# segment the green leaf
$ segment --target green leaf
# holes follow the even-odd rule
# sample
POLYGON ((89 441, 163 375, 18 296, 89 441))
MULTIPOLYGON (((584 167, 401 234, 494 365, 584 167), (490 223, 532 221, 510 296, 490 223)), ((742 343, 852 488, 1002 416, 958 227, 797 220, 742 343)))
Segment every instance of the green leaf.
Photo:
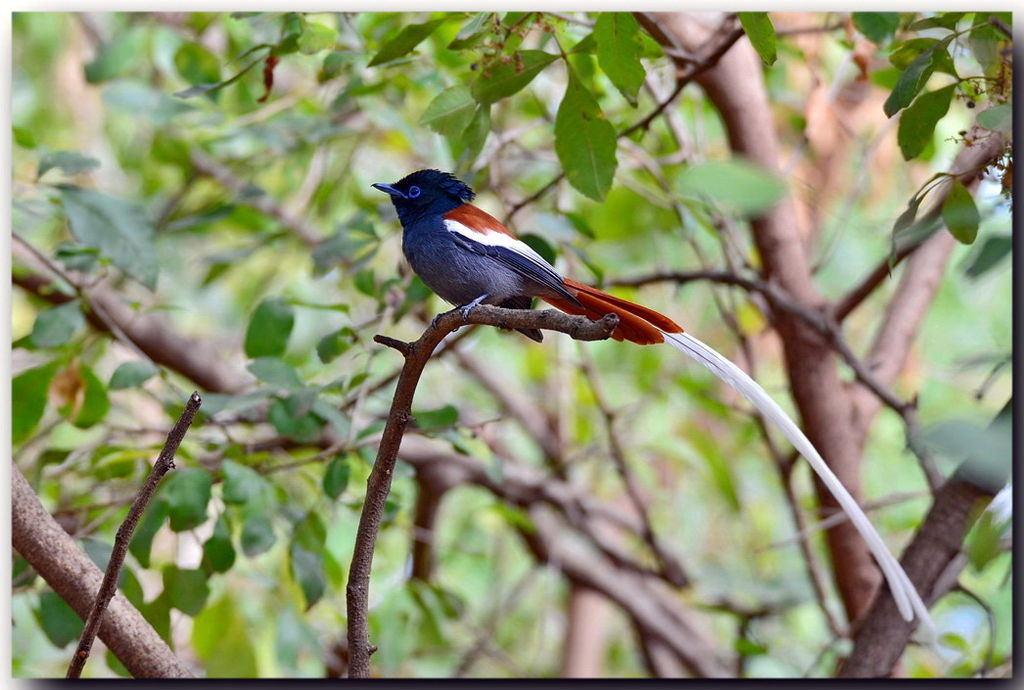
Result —
POLYGON ((421 117, 419 123, 427 126, 442 135, 448 137, 458 137, 463 133, 473 118, 475 111, 476 103, 469 88, 465 86, 459 85, 444 89, 434 98, 421 117))
POLYGON ((915 194, 908 202, 907 207, 895 221, 891 232, 894 236, 909 227, 914 223, 919 207, 923 200, 923 196, 919 196, 915 194))
POLYGON ((175 67, 180 75, 191 85, 206 85, 221 82, 221 72, 219 60, 211 51, 199 44, 190 42, 182 44, 175 53, 174 60, 175 67))
POLYGON ((325 469, 322 484, 325 493, 333 500, 338 498, 344 491, 347 486, 351 472, 351 468, 347 456, 337 456, 330 461, 325 469))
POLYGON ((458 423, 459 416, 458 411, 454 406, 450 405, 445 406, 434 410, 414 410, 413 415, 417 427, 421 430, 425 431, 454 426, 458 423))
POLYGON ((298 662, 300 652, 304 649, 316 653, 320 652, 321 646, 319 635, 311 625, 297 614, 292 606, 283 606, 278 608, 275 633, 274 646, 275 655, 283 667, 295 667, 298 662))
POLYGON ((72 151, 61 151, 45 152, 40 159, 37 170, 37 179, 42 177, 48 171, 57 167, 67 176, 90 171, 100 166, 100 160, 72 151))
POLYGON ((359 292, 370 297, 377 297, 377 285, 373 269, 368 268, 357 272, 354 278, 354 285, 359 292))
POLYGON ((40 348, 55 347, 62 345, 69 341, 76 331, 84 325, 84 317, 82 313, 80 301, 76 299, 61 305, 43 311, 37 317, 30 335, 30 339, 35 346, 40 348))
MULTIPOLYGON (((999 30, 989 24, 985 24, 972 29, 967 39, 972 52, 983 69, 986 76, 992 77, 997 73, 1000 67, 1000 59, 999 48, 1000 44, 1005 38, 999 30)), ((975 19, 981 19, 977 15, 975 19)))
POLYGON ((303 385, 295 369, 277 357, 261 357, 254 360, 248 365, 247 370, 262 381, 276 387, 290 389, 301 388, 303 385))
POLYGON ((209 593, 206 573, 199 569, 181 569, 174 565, 168 565, 163 568, 162 576, 164 590, 167 594, 170 606, 190 616, 196 616, 202 611, 209 593))
POLYGON ((979 125, 989 130, 1009 134, 1012 130, 1012 106, 1009 104, 1002 104, 987 109, 978 113, 976 120, 979 125))
POLYGON ((924 85, 933 72, 938 53, 948 55, 944 42, 938 42, 918 55, 903 71, 898 82, 883 105, 883 109, 886 115, 890 117, 909 105, 919 91, 924 85))
POLYGON ((258 633, 242 615, 239 607, 229 590, 218 600, 205 608, 193 621, 191 644, 196 654, 202 662, 206 677, 253 678, 259 674, 256 652, 249 635, 258 633))
POLYGON ((477 107, 473 118, 461 137, 449 140, 453 153, 459 164, 467 169, 480 153, 490 131, 490 105, 481 105, 477 107))
POLYGON ((90 367, 82 366, 80 372, 85 389, 82 404, 72 422, 76 426, 80 428, 89 428, 105 418, 110 406, 106 388, 90 367))
POLYGON ((350 51, 333 51, 325 56, 320 69, 317 75, 317 82, 323 83, 340 76, 344 68, 348 65, 353 63, 357 57, 355 52, 350 51))
POLYGON ((568 52, 568 54, 592 54, 596 52, 597 48, 597 42, 593 32, 591 32, 575 44, 568 52))
POLYGON ((68 269, 88 272, 94 267, 99 258, 99 253, 96 249, 83 247, 71 242, 64 242, 55 249, 54 254, 54 258, 61 262, 68 269))
POLYGON ((95 58, 84 66, 84 73, 86 81, 90 84, 98 84, 127 74, 140 65, 140 54, 147 50, 146 45, 146 31, 128 29, 118 31, 112 40, 100 46, 95 58))
POLYGON ((231 531, 226 512, 222 512, 218 518, 213 533, 203 546, 203 565, 213 572, 223 573, 228 571, 234 563, 236 558, 236 553, 231 540, 231 531))
POLYGON ((79 638, 84 627, 84 623, 78 615, 61 597, 51 590, 47 589, 39 594, 39 606, 33 612, 47 638, 58 648, 62 648, 71 642, 79 638))
POLYGON ((518 92, 530 83, 538 73, 559 56, 538 50, 522 50, 510 56, 503 56, 481 68, 481 73, 471 86, 471 92, 476 101, 482 105, 488 105, 518 92))
POLYGON ((898 128, 898 143, 905 160, 910 160, 918 156, 932 140, 935 127, 940 119, 947 113, 957 84, 952 84, 946 87, 920 95, 901 115, 898 128))
POLYGON ((357 334, 351 327, 344 327, 326 335, 319 340, 316 348, 318 356, 321 362, 325 364, 329 363, 348 350, 357 340, 357 334))
POLYGON ((617 164, 616 155, 616 136, 614 128, 605 118, 596 100, 570 68, 567 88, 557 113, 555 123, 555 149, 570 184, 583 194, 596 201, 601 201, 610 189, 617 164))
POLYGON ((539 235, 531 233, 520 234, 520 239, 547 261, 552 264, 556 262, 557 255, 556 251, 548 241, 539 235))
POLYGON ((155 288, 159 269, 153 239, 154 229, 151 221, 141 206, 114 198, 97 192, 68 185, 61 185, 58 190, 69 220, 72 233, 84 246, 95 248, 124 272, 151 289, 155 288))
POLYGON ((960 243, 971 244, 975 240, 980 222, 980 215, 971 194, 959 180, 954 180, 949 192, 942 206, 942 218, 950 232, 960 243))
POLYGON ((731 207, 745 215, 756 215, 772 207, 787 192, 785 183, 771 173, 743 159, 738 158, 728 161, 710 161, 689 167, 677 179, 677 189, 684 195, 708 198, 713 203, 731 207))
POLYGON ((236 504, 243 504, 253 500, 258 500, 269 486, 264 478, 257 472, 251 468, 227 459, 223 463, 221 468, 224 474, 224 481, 222 495, 223 500, 227 503, 236 504))
POLYGON ((126 362, 118 366, 111 377, 109 384, 110 390, 119 390, 129 388, 137 387, 159 372, 159 370, 151 363, 144 360, 135 360, 137 361, 126 362))
POLYGON ((278 298, 263 300, 253 313, 246 330, 244 347, 246 355, 251 358, 282 355, 285 351, 294 323, 294 308, 286 301, 278 298))
POLYGON ((981 571, 994 559, 1002 553, 1002 547, 1001 542, 1006 525, 996 519, 991 512, 986 511, 982 513, 974 525, 965 541, 965 552, 974 570, 981 571))
POLYGON ((596 233, 583 215, 575 212, 565 212, 564 215, 570 222, 576 231, 588 238, 592 239, 596 238, 596 233))
POLYGON ((129 546, 129 550, 143 568, 150 568, 150 553, 153 540, 169 513, 170 507, 162 492, 149 505, 136 529, 129 546))
POLYGON ((767 12, 738 12, 737 15, 743 29, 757 53, 765 64, 771 66, 777 59, 776 47, 776 33, 767 12))
POLYGON ((307 22, 302 33, 298 39, 298 48, 301 53, 309 55, 314 54, 333 47, 338 37, 338 32, 334 29, 325 25, 313 22, 307 22))
POLYGON ((740 655, 745 657, 762 655, 767 654, 767 648, 762 644, 754 642, 746 638, 737 638, 734 643, 734 648, 740 655))
POLYGON ((314 510, 309 510, 303 518, 295 526, 293 532, 293 542, 312 552, 318 552, 323 548, 326 538, 326 527, 319 513, 314 510))
POLYGON ((268 550, 272 547, 276 540, 271 521, 263 512, 254 512, 247 515, 244 520, 241 536, 242 549, 246 556, 251 558, 268 550))
POLYGON ((967 14, 966 12, 943 12, 936 16, 925 18, 915 21, 906 28, 911 31, 920 31, 933 28, 943 28, 953 30, 961 18, 967 14))
POLYGON ((268 411, 268 419, 279 433, 299 442, 310 442, 316 439, 324 425, 320 418, 312 412, 313 400, 304 392, 299 394, 291 395, 284 399, 278 398, 272 402, 268 411))
POLYGON ((433 33, 446 19, 440 18, 423 23, 405 26, 393 39, 385 43, 369 63, 367 67, 373 67, 401 57, 411 51, 420 43, 433 33))
POLYGON ((948 41, 925 37, 912 39, 893 45, 889 58, 890 63, 901 71, 906 69, 909 65, 923 53, 929 50, 933 51, 933 61, 932 65, 935 71, 957 77, 955 67, 951 57, 946 47, 948 41))
POLYGON ((326 588, 326 582, 323 559, 320 553, 307 550, 294 541, 289 550, 289 564, 293 578, 298 582, 306 599, 306 611, 317 603, 322 597, 326 588))
POLYGON ((481 12, 477 12, 470 21, 466 23, 456 36, 446 47, 450 50, 461 50, 473 47, 479 43, 489 30, 489 20, 494 13, 481 12))
POLYGON ((154 629, 166 642, 171 643, 170 626, 170 607, 168 597, 162 592, 157 598, 150 602, 138 607, 141 613, 154 629))
POLYGON ((645 71, 640 59, 642 50, 639 38, 640 27, 630 12, 600 12, 593 33, 597 46, 597 55, 599 66, 631 105, 636 106, 638 92, 644 81, 645 71))
POLYGON ((854 25, 863 35, 876 44, 881 45, 893 36, 899 25, 900 15, 896 12, 852 12, 852 20, 854 25))
POLYGON ((1013 241, 1010 234, 989 236, 980 244, 980 248, 974 254, 969 265, 965 271, 967 276, 971 278, 977 278, 986 273, 997 265, 1011 253, 1013 241))
POLYGON ((13 126, 12 129, 13 140, 17 145, 27 149, 34 149, 37 145, 36 139, 30 130, 22 127, 13 126))
POLYGON ((161 494, 167 503, 171 529, 176 532, 188 531, 207 521, 207 506, 211 496, 212 476, 208 471, 197 468, 183 468, 172 472, 165 482, 161 494))

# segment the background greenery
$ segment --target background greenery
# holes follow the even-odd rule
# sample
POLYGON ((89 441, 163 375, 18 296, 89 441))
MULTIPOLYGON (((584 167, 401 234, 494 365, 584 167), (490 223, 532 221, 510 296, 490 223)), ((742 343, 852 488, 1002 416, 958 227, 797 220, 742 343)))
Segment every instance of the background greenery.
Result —
MULTIPOLYGON (((835 183, 824 191, 797 174, 778 180, 731 158, 717 115, 699 88, 687 88, 664 120, 616 140, 668 93, 674 69, 658 46, 627 14, 161 14, 16 14, 13 21, 13 233, 86 284, 110 287, 139 313, 162 314, 180 336, 212 346, 227 369, 242 371, 238 390, 205 394, 202 412, 135 540, 122 589, 182 657, 210 676, 322 676, 328 651, 345 637, 344 586, 364 484, 390 397, 396 355, 372 342, 375 332, 412 340, 442 305, 401 261, 399 228, 388 200, 368 186, 426 166, 455 171, 481 192, 476 203, 500 218, 564 171, 567 179, 518 210, 510 225, 575 279, 594 283, 721 264, 725 233, 741 257, 754 258, 744 219, 773 204, 785 190, 812 200, 820 232, 810 243, 822 292, 837 298, 889 251, 902 213, 932 174, 947 170, 971 123, 1008 131, 1010 95, 991 86, 1006 66, 983 13, 776 16, 788 26, 819 26, 812 49, 756 13, 741 18, 763 59, 787 171, 823 154, 806 144, 808 85, 846 83, 856 46, 871 41, 867 87, 886 103, 856 129, 835 183), (281 436, 295 447, 258 450, 253 443, 281 436), (327 450, 313 442, 327 430, 343 442, 327 450), (885 118, 904 107, 900 125, 885 118)), ((659 536, 685 559, 693 584, 679 598, 701 612, 713 640, 746 656, 749 676, 824 674, 836 650, 818 658, 830 639, 793 542, 786 500, 754 421, 733 396, 671 350, 608 342, 581 345, 551 333, 540 346, 514 334, 478 328, 458 348, 557 419, 570 478, 601 500, 623 495, 587 367, 596 371, 659 536), (738 637, 735 608, 772 608, 738 637)), ((14 459, 45 503, 97 562, 104 563, 116 527, 193 383, 89 327, 87 299, 57 282, 74 300, 58 308, 16 287, 12 302, 14 459)), ((480 487, 460 486, 447 498, 437 525, 437 573, 430 585, 408 579, 410 531, 417 481, 401 463, 374 563, 370 624, 380 675, 556 675, 565 630, 567 583, 554 568, 537 565, 516 531, 529 517, 480 487), (487 653, 473 651, 484 630, 487 653)), ((987 423, 1011 393, 1007 367, 985 381, 1010 350, 1010 208, 998 173, 948 204, 947 225, 961 241, 897 391, 919 394, 921 421, 987 423)), ((945 597, 934 612, 948 645, 940 654, 912 647, 905 659, 911 676, 965 675, 1004 663, 1010 654, 1010 555, 998 546, 974 559, 961 580, 968 592, 945 597)), ((544 467, 541 451, 460 362, 449 355, 430 363, 416 398, 420 431, 500 474, 504 462, 487 441, 497 434, 522 463, 544 467)), ((62 676, 80 621, 17 557, 14 562, 14 676, 62 676)), ((873 427, 863 472, 868 502, 911 491, 915 495, 872 513, 893 545, 904 544, 930 503, 897 416, 884 412, 873 427)), ((750 337, 762 335, 766 321, 745 292, 698 283, 615 290, 664 312, 729 356, 741 357, 719 311, 723 303, 750 337)), ((632 633, 615 610, 602 663, 607 675, 645 675, 632 633)), ((786 405, 785 381, 769 338, 757 378, 786 405)), ((844 326, 851 343, 866 343, 881 313, 874 298, 844 326)), ((112 656, 97 655, 85 675, 119 674, 112 656)), ((799 493, 802 511, 815 509, 808 480, 799 493)), ((14 274, 29 270, 16 252, 14 274)))

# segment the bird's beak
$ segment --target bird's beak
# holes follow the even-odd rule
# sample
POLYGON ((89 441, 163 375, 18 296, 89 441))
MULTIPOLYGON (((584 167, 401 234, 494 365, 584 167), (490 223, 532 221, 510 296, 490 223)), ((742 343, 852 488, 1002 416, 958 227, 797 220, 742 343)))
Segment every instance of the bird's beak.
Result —
POLYGON ((404 194, 390 184, 378 183, 371 184, 371 186, 378 190, 386 193, 395 198, 406 198, 404 194))

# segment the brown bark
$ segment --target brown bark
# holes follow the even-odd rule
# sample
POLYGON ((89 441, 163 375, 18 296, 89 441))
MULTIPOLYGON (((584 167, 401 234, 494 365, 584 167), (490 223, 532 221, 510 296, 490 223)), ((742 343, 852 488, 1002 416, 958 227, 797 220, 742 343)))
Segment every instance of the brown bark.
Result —
MULTIPOLYGON (((922 594, 929 607, 949 590, 955 579, 940 577, 960 553, 963 540, 980 509, 992 498, 993 494, 971 483, 954 476, 936 493, 934 502, 918 533, 907 548, 901 562, 910 579, 922 594)), ((839 677, 886 677, 890 675, 909 641, 915 625, 904 620, 900 615, 891 597, 877 597, 862 622, 852 651, 839 668, 839 677)))
MULTIPOLYGON (((786 369, 792 393, 807 435, 854 497, 861 501, 859 474, 860 444, 851 423, 852 408, 839 377, 835 354, 825 339, 803 321, 785 313, 775 313, 775 324, 783 340, 786 369)), ((742 40, 713 67, 696 77, 725 122, 731 148, 767 170, 779 173, 778 145, 762 75, 761 62, 748 41, 742 40)), ((765 278, 778 283, 786 292, 813 309, 823 306, 823 300, 813 283, 793 201, 787 196, 775 207, 751 223, 765 278)), ((835 575, 849 620, 856 620, 867 608, 881 579, 867 546, 848 521, 829 530, 827 538, 833 558, 835 575)), ((686 14, 664 15, 664 22, 686 46, 697 45, 706 31, 686 14)), ((836 501, 822 485, 816 482, 820 504, 827 513, 839 510, 836 501)))
MULTIPOLYGON (((67 604, 84 620, 88 617, 104 575, 42 506, 31 487, 17 466, 12 466, 12 545, 67 604)), ((99 629, 99 637, 134 676, 140 678, 191 677, 191 673, 140 613, 118 592, 111 601, 99 629)))
MULTIPOLYGON (((156 363, 163 365, 186 376, 205 391, 221 393, 238 392, 245 387, 250 376, 223 361, 208 342, 188 338, 178 334, 162 316, 155 314, 143 314, 135 311, 110 289, 98 286, 88 292, 89 308, 86 315, 90 325, 102 332, 109 332, 112 324, 118 328, 156 363)), ((12 279, 14 284, 55 306, 71 301, 74 297, 59 291, 53 282, 39 274, 21 270, 12 279)))

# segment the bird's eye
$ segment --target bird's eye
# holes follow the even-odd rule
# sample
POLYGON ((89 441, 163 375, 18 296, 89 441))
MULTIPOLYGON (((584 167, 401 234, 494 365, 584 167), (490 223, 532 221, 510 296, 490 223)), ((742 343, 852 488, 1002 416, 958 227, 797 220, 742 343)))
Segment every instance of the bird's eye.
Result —
POLYGON ((407 196, 409 198, 414 199, 420 196, 421 192, 420 188, 417 186, 413 186, 408 189, 407 196))

